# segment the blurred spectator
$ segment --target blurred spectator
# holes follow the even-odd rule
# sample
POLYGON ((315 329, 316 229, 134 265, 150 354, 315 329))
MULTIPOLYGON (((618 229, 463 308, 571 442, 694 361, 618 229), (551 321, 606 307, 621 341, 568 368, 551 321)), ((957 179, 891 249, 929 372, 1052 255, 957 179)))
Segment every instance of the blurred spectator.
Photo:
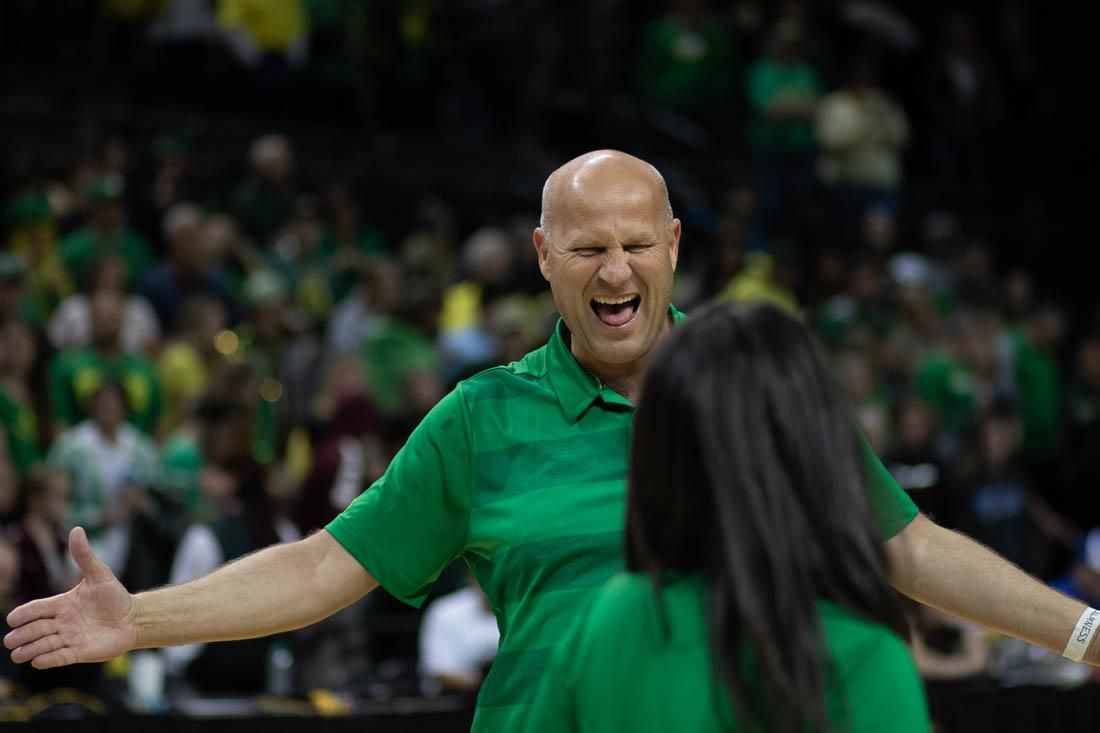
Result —
POLYGON ((883 208, 891 212, 896 211, 903 178, 901 151, 908 141, 909 127, 905 112, 876 85, 874 59, 861 57, 853 61, 845 87, 822 98, 817 111, 816 127, 817 141, 824 155, 820 169, 823 180, 833 188, 839 220, 850 232, 868 209, 883 208))
POLYGON ((653 104, 687 114, 699 121, 716 122, 721 113, 728 110, 740 74, 734 50, 732 32, 721 19, 708 11, 704 0, 672 0, 667 13, 651 21, 644 29, 641 40, 641 49, 636 71, 637 83, 644 97, 653 104))
POLYGON ((124 181, 119 175, 107 175, 98 180, 89 194, 91 209, 88 223, 65 237, 60 246, 60 256, 69 274, 79 286, 88 282, 97 261, 108 255, 120 255, 126 263, 127 278, 132 282, 141 277, 151 262, 151 255, 146 242, 139 234, 129 227, 124 199, 124 181))
POLYGON ((216 263, 211 261, 211 246, 203 238, 207 231, 202 211, 192 203, 178 203, 171 207, 164 216, 163 233, 169 258, 151 267, 138 283, 138 289, 151 303, 165 329, 170 332, 178 327, 179 310, 186 299, 192 296, 203 295, 219 299, 228 311, 233 301, 227 277, 215 267, 216 263))
POLYGON ((68 562, 66 537, 69 526, 69 477, 63 470, 37 466, 23 481, 22 498, 24 508, 20 522, 11 530, 10 537, 20 556, 21 571, 18 586, 18 603, 66 592, 79 580, 68 562))
POLYGON ((87 290, 69 296, 60 303, 49 323, 48 331, 51 343, 58 350, 85 348, 92 342, 91 302, 97 292, 110 292, 123 299, 123 310, 120 336, 122 349, 127 352, 152 353, 159 344, 161 336, 161 324, 149 301, 143 296, 126 293, 126 261, 118 255, 107 255, 98 260, 93 266, 91 280, 87 285, 87 290))
POLYGON ((177 337, 164 346, 157 363, 157 374, 162 388, 164 411, 159 427, 159 436, 168 435, 177 427, 183 415, 193 411, 199 399, 208 389, 213 377, 226 362, 219 348, 229 351, 235 335, 227 331, 225 309, 217 299, 204 296, 196 296, 185 301, 180 311, 177 337))
POLYGON ((42 458, 41 447, 49 443, 52 433, 49 404, 44 387, 45 365, 49 357, 40 339, 28 324, 18 321, 13 321, 0 328, 0 425, 6 438, 6 454, 16 472, 22 476, 42 458))
MULTIPOLYGON (((172 566, 170 582, 174 584, 186 582, 207 574, 222 564, 277 542, 297 539, 297 534, 289 525, 277 523, 267 491, 267 471, 248 456, 233 455, 233 448, 228 448, 210 456, 211 462, 203 471, 201 482, 204 495, 217 507, 217 518, 208 523, 194 525, 184 534, 172 566)), ((183 676, 201 692, 225 694, 257 694, 265 690, 267 662, 272 638, 192 645, 169 648, 163 651, 170 672, 183 676)))
POLYGON ((856 343, 866 344, 867 340, 884 336, 896 320, 893 305, 888 299, 884 275, 874 257, 865 255, 851 263, 845 291, 828 299, 820 306, 816 319, 817 330, 827 345, 833 347, 856 343))
POLYGON ((753 252, 744 257, 744 268, 737 272, 719 297, 737 302, 766 301, 783 309, 796 318, 801 318, 802 314, 795 291, 798 273, 794 252, 789 244, 782 242, 773 242, 769 252, 753 252))
POLYGON ((464 245, 462 261, 465 278, 444 290, 440 320, 440 346, 447 370, 453 374, 462 372, 466 367, 491 361, 498 347, 488 330, 487 316, 488 306, 505 291, 512 265, 512 245, 508 233, 503 229, 485 228, 473 233, 464 245))
POLYGON ((259 383, 261 413, 268 415, 271 445, 264 448, 264 458, 256 457, 263 463, 283 454, 287 438, 293 427, 305 423, 309 410, 309 397, 319 382, 320 344, 310 332, 303 330, 304 325, 289 306, 286 284, 276 273, 265 269, 250 276, 245 287, 245 300, 249 309, 248 318, 238 330, 240 347, 259 383))
POLYGON ((231 211, 244 230, 261 246, 266 246, 272 238, 290 219, 293 213, 296 195, 293 183, 293 153, 289 139, 281 134, 270 134, 255 139, 249 148, 250 176, 235 187, 231 197, 231 211))
MULTIPOLYGON (((17 197, 9 203, 4 212, 10 234, 7 243, 11 253, 0 251, 0 278, 11 276, 3 273, 17 271, 20 261, 26 266, 24 299, 19 306, 23 317, 37 323, 43 322, 64 296, 72 292, 73 284, 59 256, 59 250, 57 218, 46 194, 40 191, 33 191, 17 197)), ((5 309, 0 305, 0 322, 5 309)))
POLYGON ((380 320, 364 344, 362 351, 370 394, 383 413, 394 414, 401 412, 405 406, 405 387, 410 374, 420 371, 435 373, 440 369, 440 356, 434 346, 439 308, 439 295, 431 286, 424 284, 406 286, 397 312, 380 320))
POLYGON ((814 118, 821 86, 817 73, 803 58, 804 28, 795 20, 783 20, 773 29, 769 45, 768 55, 756 62, 748 71, 748 97, 752 120, 750 140, 755 152, 754 174, 759 198, 759 208, 754 224, 754 247, 773 235, 782 211, 789 211, 805 202, 812 191, 814 179, 814 118))
POLYGON ((950 466, 939 457, 936 445, 937 423, 935 411, 926 403, 914 397, 901 402, 896 411, 896 422, 892 446, 882 454, 883 462, 900 486, 906 491, 921 510, 939 524, 951 528, 959 526, 960 499, 953 484, 950 466))
POLYGON ((322 528, 380 476, 385 465, 378 462, 382 448, 378 438, 380 418, 372 403, 364 395, 351 393, 338 398, 334 412, 320 430, 321 435, 313 450, 310 472, 305 481, 294 512, 294 519, 303 535, 322 528))
POLYGON ((1022 430, 1020 419, 1013 406, 1000 400, 977 426, 975 451, 961 477, 965 487, 965 514, 960 529, 1031 573, 1039 576, 1045 571, 1047 559, 1035 514, 1037 494, 1026 473, 1020 459, 1022 430))
POLYGON ((323 249, 323 228, 319 200, 313 195, 302 195, 296 200, 293 214, 288 224, 274 240, 269 261, 272 270, 278 273, 288 285, 291 301, 310 321, 320 321, 328 316, 333 307, 335 297, 332 288, 332 256, 323 249))
POLYGON ((387 242, 381 231, 363 219, 362 208, 356 193, 346 183, 336 183, 327 190, 324 201, 328 218, 321 237, 320 249, 327 260, 331 290, 334 302, 341 302, 349 295, 356 285, 360 273, 370 258, 386 255, 388 248, 387 242))
POLYGON ((980 388, 970 355, 974 346, 969 340, 972 333, 965 319, 955 316, 944 328, 944 339, 923 354, 915 366, 913 387, 916 395, 932 407, 935 412, 942 430, 957 438, 970 426, 981 397, 980 388))
POLYGON ((19 485, 17 473, 5 454, 0 450, 0 524, 6 524, 16 518, 19 500, 19 485))
POLYGON ((439 598, 427 607, 421 626, 419 643, 421 672, 447 690, 469 692, 478 688, 497 652, 500 634, 496 620, 485 595, 471 576, 467 575, 466 587, 439 598))
POLYGON ((400 263, 391 259, 378 259, 365 266, 360 275, 360 281, 356 288, 335 308, 326 332, 326 349, 330 355, 340 355, 359 351, 381 320, 395 312, 399 305, 404 282, 400 263))
POLYGON ((0 251, 0 326, 21 318, 33 317, 34 312, 25 287, 26 265, 21 258, 14 254, 0 251))
POLYGON ((1036 478, 1046 483, 1056 480, 1058 472, 1053 465, 1058 447, 1063 398, 1058 361, 1058 352, 1064 332, 1064 316, 1058 308, 1048 304, 1035 309, 1019 327, 1009 332, 1008 363, 1001 366, 1012 384, 1000 386, 1017 398, 1023 425, 1022 451, 1024 459, 1037 474, 1036 478))
POLYGON ((124 300, 117 292, 99 291, 91 297, 92 338, 89 348, 63 351, 50 364, 49 389, 55 417, 63 426, 74 425, 82 420, 88 411, 92 395, 107 381, 115 381, 123 388, 127 402, 129 418, 134 425, 149 435, 154 431, 162 409, 160 387, 152 364, 142 356, 124 351, 121 345, 121 334, 124 300))
POLYGON ((136 514, 149 504, 146 494, 155 481, 158 462, 156 446, 149 438, 125 422, 128 411, 123 387, 113 382, 104 382, 94 392, 90 404, 91 417, 60 435, 49 455, 48 463, 66 473, 72 489, 68 520, 70 524, 83 526, 98 557, 120 576, 124 573, 130 550, 130 524, 136 514))

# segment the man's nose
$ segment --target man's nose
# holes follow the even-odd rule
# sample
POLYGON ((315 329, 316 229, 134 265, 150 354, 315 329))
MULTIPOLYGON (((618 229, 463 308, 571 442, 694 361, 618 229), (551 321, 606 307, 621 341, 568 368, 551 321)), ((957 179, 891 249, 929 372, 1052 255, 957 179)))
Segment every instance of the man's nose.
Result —
POLYGON ((626 251, 621 250, 608 251, 599 273, 600 278, 609 285, 616 287, 620 286, 629 281, 632 272, 626 251))

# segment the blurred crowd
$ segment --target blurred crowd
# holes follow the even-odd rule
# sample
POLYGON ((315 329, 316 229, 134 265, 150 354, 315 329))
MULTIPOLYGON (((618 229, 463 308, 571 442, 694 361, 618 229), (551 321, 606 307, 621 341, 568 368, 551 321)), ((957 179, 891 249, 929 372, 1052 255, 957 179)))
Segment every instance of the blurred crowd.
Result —
MULTIPOLYGON (((674 302, 689 312, 717 299, 769 299, 805 320, 829 352, 865 437, 923 510, 1093 605, 1100 603, 1100 514, 1088 502, 1100 449, 1100 330, 1071 320, 1059 297, 1002 252, 991 218, 1015 179, 996 155, 1004 138, 1027 128, 1038 76, 1025 3, 1006 3, 991 26, 962 11, 908 16, 884 3, 726 3, 352 2, 336 0, 108 0, 73 3, 73 14, 56 18, 31 1, 11 3, 12 57, 39 35, 86 21, 93 30, 43 63, 56 75, 51 88, 122 96, 135 107, 165 99, 200 105, 212 121, 240 106, 262 117, 264 128, 223 167, 217 126, 108 129, 13 155, 3 176, 0 301, 0 609, 72 587, 75 569, 63 549, 68 528, 85 526, 97 552, 132 590, 188 580, 255 549, 316 531, 381 474, 420 419, 456 381, 543 344, 557 318, 529 239, 538 214, 537 182, 510 202, 466 210, 461 186, 413 190, 394 213, 376 204, 388 183, 346 164, 303 173, 327 117, 404 133, 513 145, 524 180, 537 181, 574 154, 595 106, 606 105, 602 141, 654 159, 665 173, 686 234, 674 302)), ((174 649, 161 660, 169 675, 206 694, 286 690, 277 673, 293 659, 294 688, 472 688, 495 646, 491 613, 457 567, 436 588, 458 593, 439 605, 418 646, 419 615, 379 594, 297 637, 174 649)), ((977 676, 990 667, 984 638, 948 619, 914 609, 920 660, 929 676, 977 676)), ((0 669, 7 691, 71 686, 99 693, 118 670, 108 666, 51 673, 0 669)))

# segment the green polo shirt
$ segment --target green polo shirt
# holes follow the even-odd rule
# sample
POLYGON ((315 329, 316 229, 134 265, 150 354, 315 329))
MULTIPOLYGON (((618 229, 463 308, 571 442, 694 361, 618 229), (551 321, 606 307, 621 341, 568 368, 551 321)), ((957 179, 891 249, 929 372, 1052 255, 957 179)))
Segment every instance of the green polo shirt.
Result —
MULTIPOLYGON (((570 353, 565 325, 560 321, 548 343, 517 362, 485 371, 459 384, 423 420, 382 477, 327 526, 328 531, 394 596, 418 606, 442 570, 457 556, 465 560, 489 598, 501 631, 500 650, 479 696, 474 731, 514 731, 534 695, 553 648, 597 588, 624 567, 623 544, 627 468, 633 405, 587 373, 570 353)), ((918 510, 869 451, 870 502, 883 535, 890 538, 912 520, 918 510)), ((670 307, 674 322, 685 316, 670 307)))
MULTIPOLYGON (((707 585, 700 576, 685 576, 662 586, 659 597, 647 576, 621 573, 597 592, 590 608, 556 648, 547 674, 520 733, 582 733, 597 732, 664 733, 675 730, 696 733, 746 733, 759 730, 738 720, 716 676, 706 618, 707 585)), ((848 733, 929 733, 930 725, 922 682, 905 643, 887 628, 861 618, 832 603, 820 601, 817 608, 823 639, 826 708, 833 730, 848 733)))

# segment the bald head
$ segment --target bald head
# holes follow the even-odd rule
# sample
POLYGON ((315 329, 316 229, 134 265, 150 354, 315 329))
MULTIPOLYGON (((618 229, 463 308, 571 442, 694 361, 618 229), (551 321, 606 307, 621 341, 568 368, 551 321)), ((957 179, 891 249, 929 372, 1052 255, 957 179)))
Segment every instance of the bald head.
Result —
POLYGON ((545 236, 551 237, 554 223, 602 191, 632 187, 648 192, 662 207, 662 213, 669 229, 672 225, 673 214, 664 178, 654 166, 636 157, 617 150, 599 150, 586 153, 562 165, 547 178, 543 190, 540 226, 545 236))

